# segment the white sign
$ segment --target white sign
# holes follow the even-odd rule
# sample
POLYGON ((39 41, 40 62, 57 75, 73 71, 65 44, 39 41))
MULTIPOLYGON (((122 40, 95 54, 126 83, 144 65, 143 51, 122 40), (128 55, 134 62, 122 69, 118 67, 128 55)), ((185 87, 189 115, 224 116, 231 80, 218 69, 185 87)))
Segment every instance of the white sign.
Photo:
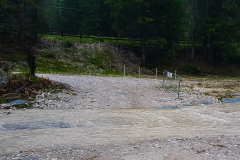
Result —
POLYGON ((167 71, 167 76, 170 78, 172 78, 172 73, 168 72, 167 71))

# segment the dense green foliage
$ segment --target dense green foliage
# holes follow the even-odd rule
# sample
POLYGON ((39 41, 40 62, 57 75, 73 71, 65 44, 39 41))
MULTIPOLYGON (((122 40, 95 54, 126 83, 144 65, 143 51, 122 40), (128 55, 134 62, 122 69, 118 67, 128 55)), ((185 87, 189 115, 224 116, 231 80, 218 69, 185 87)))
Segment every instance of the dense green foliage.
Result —
POLYGON ((167 58, 176 61, 179 55, 195 60, 236 62, 240 62, 240 1, 236 0, 150 0, 152 1, 144 0, 0 0, 0 19, 0 29, 1 37, 6 37, 12 39, 17 38, 23 40, 34 37, 38 34, 46 34, 49 28, 56 28, 68 30, 75 30, 77 35, 81 31, 88 31, 89 35, 96 35, 116 37, 122 37, 134 39, 138 39, 140 43, 139 49, 135 51, 142 60, 143 64, 150 63, 158 64, 162 59, 167 58), (158 49, 153 49, 152 45, 158 46, 158 49), (182 53, 185 47, 188 53, 182 53))

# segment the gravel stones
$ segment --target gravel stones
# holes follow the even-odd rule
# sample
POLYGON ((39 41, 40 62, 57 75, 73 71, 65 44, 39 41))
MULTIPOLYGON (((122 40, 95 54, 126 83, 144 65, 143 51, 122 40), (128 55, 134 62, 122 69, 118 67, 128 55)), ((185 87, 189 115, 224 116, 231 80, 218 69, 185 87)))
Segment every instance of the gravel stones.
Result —
POLYGON ((169 106, 183 107, 187 106, 206 105, 220 103, 220 101, 214 97, 208 96, 201 94, 194 94, 189 92, 183 91, 180 94, 180 99, 177 98, 177 94, 171 91, 163 89, 157 89, 162 84, 162 80, 154 79, 150 79, 127 77, 103 77, 80 75, 70 75, 66 76, 62 75, 54 75, 46 74, 44 75, 39 75, 50 79, 54 81, 59 81, 66 84, 70 85, 76 94, 67 94, 70 92, 63 92, 55 94, 45 93, 47 92, 40 93, 37 97, 36 103, 33 106, 37 108, 48 109, 86 109, 109 108, 169 108, 169 106))

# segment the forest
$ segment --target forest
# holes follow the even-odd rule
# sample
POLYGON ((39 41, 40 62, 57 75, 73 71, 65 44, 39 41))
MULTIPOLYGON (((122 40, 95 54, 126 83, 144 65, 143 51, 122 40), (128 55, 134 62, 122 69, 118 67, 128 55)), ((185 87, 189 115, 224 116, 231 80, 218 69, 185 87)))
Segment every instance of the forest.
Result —
POLYGON ((137 53, 141 59, 143 65, 157 64, 163 59, 167 59, 171 61, 177 61, 179 57, 184 56, 187 60, 208 62, 217 61, 231 63, 240 63, 240 0, 142 0, 0 0, 0 41, 11 40, 23 43, 37 39, 40 35, 47 34, 50 28, 55 28, 79 31, 98 32, 103 36, 108 37, 120 37, 134 39, 134 37, 139 40, 139 45, 137 53))

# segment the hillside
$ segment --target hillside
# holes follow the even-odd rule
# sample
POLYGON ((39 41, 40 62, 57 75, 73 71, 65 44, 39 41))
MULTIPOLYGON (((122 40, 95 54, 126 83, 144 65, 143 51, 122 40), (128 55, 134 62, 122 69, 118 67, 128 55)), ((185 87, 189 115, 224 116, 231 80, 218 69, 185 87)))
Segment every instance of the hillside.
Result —
MULTIPOLYGON (((206 62, 205 60, 197 60, 199 61, 190 60, 187 47, 179 48, 178 53, 174 57, 164 53, 156 46, 148 46, 147 50, 147 54, 150 57, 154 57, 158 56, 158 58, 152 59, 154 58, 149 59, 145 65, 142 65, 139 54, 140 47, 136 44, 124 43, 100 42, 95 40, 81 41, 79 39, 69 38, 61 38, 45 37, 40 39, 37 43, 32 46, 34 54, 35 52, 37 66, 36 73, 57 73, 80 74, 92 74, 123 75, 124 69, 124 64, 126 68, 125 71, 127 75, 135 76, 139 76, 139 65, 141 68, 141 76, 155 76, 156 68, 158 69, 158 75, 161 75, 163 70, 174 72, 176 69, 178 74, 183 75, 191 75, 206 76, 213 75, 238 77, 240 73, 238 64, 230 63, 219 61, 206 62), (161 59, 158 62, 157 59, 161 59)), ((29 68, 25 58, 25 54, 23 49, 15 43, 6 42, 1 44, 0 64, 2 67, 7 65, 7 70, 24 72, 28 72, 29 68)), ((197 56, 201 56, 201 51, 199 50, 196 54, 197 56)))

